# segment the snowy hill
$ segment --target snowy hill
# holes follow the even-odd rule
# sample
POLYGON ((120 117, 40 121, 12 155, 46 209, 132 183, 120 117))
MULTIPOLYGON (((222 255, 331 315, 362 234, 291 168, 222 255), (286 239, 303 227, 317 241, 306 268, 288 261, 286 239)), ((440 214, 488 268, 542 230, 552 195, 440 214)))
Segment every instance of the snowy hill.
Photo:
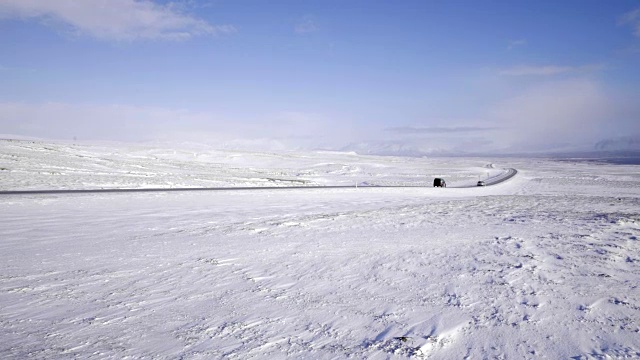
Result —
POLYGON ((349 152, 258 152, 234 150, 222 150, 199 144, 186 144, 173 148, 166 144, 159 146, 151 146, 147 144, 121 144, 113 143, 93 144, 12 140, 0 140, 0 168, 4 169, 0 182, 0 190, 51 189, 137 188, 164 187, 227 187, 252 186, 329 185, 354 185, 361 182, 377 185, 430 185, 434 176, 446 176, 454 181, 466 181, 470 185, 482 177, 489 177, 490 171, 485 166, 489 160, 481 159, 461 162, 450 159, 419 159, 357 155, 349 152))

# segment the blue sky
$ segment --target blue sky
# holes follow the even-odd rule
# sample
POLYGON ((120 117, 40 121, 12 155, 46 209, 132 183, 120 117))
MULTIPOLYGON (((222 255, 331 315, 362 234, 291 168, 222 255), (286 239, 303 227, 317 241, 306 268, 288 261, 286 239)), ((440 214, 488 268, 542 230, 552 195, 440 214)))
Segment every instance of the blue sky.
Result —
POLYGON ((424 152, 447 151, 495 152, 590 149, 603 139, 640 139, 640 2, 632 1, 270 1, 0 0, 0 134, 60 139, 141 141, 154 140, 195 140, 225 146, 259 146, 282 148, 366 149, 403 148, 424 152))

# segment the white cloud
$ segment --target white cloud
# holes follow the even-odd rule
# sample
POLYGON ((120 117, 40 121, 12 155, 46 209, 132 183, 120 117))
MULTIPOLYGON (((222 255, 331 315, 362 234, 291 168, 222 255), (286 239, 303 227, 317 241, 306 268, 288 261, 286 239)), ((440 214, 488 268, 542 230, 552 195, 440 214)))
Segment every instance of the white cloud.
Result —
POLYGON ((499 75, 512 76, 549 76, 567 73, 586 72, 591 72, 601 70, 605 66, 593 64, 595 65, 573 66, 558 66, 554 65, 544 66, 536 66, 522 65, 513 67, 499 71, 499 75))
POLYGON ((306 16, 301 19, 301 20, 297 22, 294 29, 296 33, 301 34, 317 32, 319 28, 314 18, 310 16, 306 16))
POLYGON ((203 20, 195 18, 177 11, 175 6, 167 5, 161 5, 145 0, 0 0, 0 18, 17 18, 28 19, 35 18, 43 20, 46 24, 60 23, 71 28, 73 32, 94 37, 103 40, 129 41, 140 40, 185 40, 195 36, 212 35, 235 32, 235 28, 230 25, 213 25, 203 20))
MULTIPOLYGON (((351 131, 350 125, 331 120, 319 114, 289 111, 255 117, 255 115, 239 115, 231 116, 208 112, 197 112, 179 109, 156 107, 124 105, 75 104, 52 102, 42 103, 0 102, 0 134, 8 134, 53 139, 107 140, 128 141, 169 140, 192 140, 224 147, 256 146, 260 144, 267 145, 271 148, 284 145, 305 148, 343 145, 355 131, 351 131)), ((362 130, 356 132, 361 135, 362 130)))
POLYGON ((640 8, 633 10, 628 12, 621 17, 619 21, 619 25, 630 25, 634 30, 634 35, 640 38, 640 8))
POLYGON ((159 140, 174 141, 189 140, 224 148, 253 148, 257 149, 306 148, 340 149, 351 143, 402 144, 406 147, 424 150, 435 149, 474 152, 507 150, 561 150, 558 145, 593 147, 598 141, 617 136, 640 133, 638 96, 612 93, 601 84, 591 80, 574 79, 561 81, 547 81, 525 86, 523 90, 498 102, 482 114, 482 119, 465 120, 441 119, 404 127, 395 121, 392 129, 386 124, 354 119, 338 114, 331 115, 294 110, 271 113, 222 114, 211 111, 195 111, 161 107, 93 104, 0 102, 0 134, 5 134, 52 139, 139 141, 159 140))
POLYGON ((517 76, 540 75, 554 75, 569 72, 573 70, 573 67, 561 66, 518 66, 500 71, 500 75, 517 76))
POLYGON ((527 41, 524 39, 519 39, 517 40, 511 40, 509 43, 508 49, 510 50, 514 48, 519 46, 523 46, 527 44, 527 41))
POLYGON ((458 125, 454 125, 452 126, 409 126, 393 127, 385 129, 385 131, 398 134, 409 135, 422 135, 445 134, 455 134, 456 136, 461 134, 480 133, 497 130, 495 127, 488 126, 466 125, 468 126, 458 125))
POLYGON ((72 104, 51 102, 34 104, 18 102, 0 103, 0 132, 12 134, 55 139, 69 139, 75 136, 82 139, 113 140, 149 140, 179 128, 182 123, 185 128, 196 129, 200 124, 216 120, 212 115, 178 110, 150 107, 141 107, 125 105, 112 105, 72 104))
POLYGON ((524 149, 554 150, 553 147, 564 146, 591 146, 605 135, 616 124, 615 113, 611 101, 599 84, 588 80, 575 79, 564 81, 554 81, 535 85, 516 96, 500 102, 492 111, 491 117, 507 130, 508 137, 503 140, 512 144, 516 147, 524 149))

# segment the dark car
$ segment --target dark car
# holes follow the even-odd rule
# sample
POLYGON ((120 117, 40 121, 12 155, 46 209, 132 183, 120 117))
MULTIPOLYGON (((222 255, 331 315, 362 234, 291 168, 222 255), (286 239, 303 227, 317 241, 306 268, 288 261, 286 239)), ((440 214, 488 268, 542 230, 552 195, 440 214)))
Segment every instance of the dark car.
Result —
POLYGON ((477 186, 486 186, 485 182, 483 181, 478 181, 477 184, 477 186))
POLYGON ((439 178, 435 178, 434 181, 434 187, 446 187, 446 181, 443 179, 439 178))

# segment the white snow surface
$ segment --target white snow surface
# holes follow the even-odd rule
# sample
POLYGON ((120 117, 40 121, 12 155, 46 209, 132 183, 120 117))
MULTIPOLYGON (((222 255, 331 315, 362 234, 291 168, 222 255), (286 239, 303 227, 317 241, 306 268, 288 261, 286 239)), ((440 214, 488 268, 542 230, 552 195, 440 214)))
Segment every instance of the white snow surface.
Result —
POLYGON ((117 144, 82 144, 0 140, 0 190, 223 186, 355 185, 344 189, 294 189, 174 192, 24 195, 0 195, 0 358, 68 358, 309 359, 502 358, 596 359, 640 358, 640 167, 532 159, 374 157, 332 152, 262 153, 219 151, 189 143, 172 148, 117 144), (517 168, 518 176, 490 187, 453 188, 495 175, 505 168, 517 168), (447 178, 449 189, 429 187, 435 176, 447 178), (358 184, 426 186, 401 188, 354 187, 358 184))

